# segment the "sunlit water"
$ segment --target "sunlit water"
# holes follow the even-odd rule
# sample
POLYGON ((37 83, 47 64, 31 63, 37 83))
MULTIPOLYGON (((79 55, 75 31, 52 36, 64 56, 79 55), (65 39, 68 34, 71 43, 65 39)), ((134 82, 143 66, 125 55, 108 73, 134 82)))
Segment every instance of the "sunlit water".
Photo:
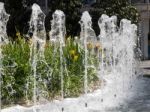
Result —
MULTIPOLYGON (((150 78, 146 78, 140 77, 135 80, 134 81, 131 91, 125 92, 128 96, 129 97, 126 97, 122 103, 115 104, 117 103, 115 102, 114 101, 118 98, 114 98, 114 96, 108 91, 112 91, 109 89, 113 87, 113 85, 110 78, 108 80, 110 81, 108 85, 103 90, 104 95, 102 97, 100 96, 101 90, 98 90, 91 94, 89 94, 85 97, 86 96, 82 96, 78 98, 66 99, 63 101, 54 101, 50 103, 45 105, 35 106, 37 112, 149 112, 150 108, 150 85, 149 87, 150 82, 150 78), (86 98, 88 102, 87 107, 85 107, 84 99, 86 98), (62 106, 63 108, 64 111, 62 111, 62 106), (101 100, 103 97, 103 101, 101 100)), ((33 107, 31 108, 26 108, 18 106, 10 108, 1 111, 4 112, 31 112, 33 111, 33 107)))
MULTIPOLYGON (((39 88, 38 84, 40 84, 37 78, 37 72, 36 67, 38 62, 41 61, 47 65, 45 61, 44 54, 46 40, 45 25, 44 27, 45 16, 38 5, 34 4, 32 8, 32 13, 30 23, 30 28, 29 32, 33 33, 32 39, 33 41, 31 45, 30 61, 32 67, 34 80, 33 97, 34 106, 27 108, 19 106, 14 107, 2 110, 2 112, 135 112, 139 111, 148 112, 150 104, 149 97, 149 92, 150 88, 146 87, 149 83, 149 79, 147 78, 138 77, 138 71, 137 73, 138 65, 138 60, 135 55, 135 49, 137 49, 137 26, 131 23, 129 20, 125 19, 121 20, 120 25, 117 25, 117 17, 115 16, 110 17, 106 15, 102 15, 99 20, 98 24, 100 28, 100 33, 97 38, 94 31, 92 28, 92 19, 87 11, 83 13, 80 22, 79 22, 81 26, 80 41, 79 43, 81 48, 83 48, 85 52, 84 61, 85 66, 84 84, 84 94, 77 98, 69 98, 63 99, 64 94, 63 77, 63 71, 66 67, 63 64, 63 51, 62 49, 65 44, 65 36, 66 32, 65 25, 65 15, 62 11, 58 10, 54 12, 51 26, 50 37, 50 43, 59 45, 60 63, 61 93, 62 101, 55 100, 46 104, 37 105, 37 98, 43 98, 42 95, 48 93, 43 88, 39 88), (101 50, 98 54, 99 62, 98 76, 102 82, 100 87, 92 93, 88 93, 88 88, 87 69, 92 66, 87 62, 88 54, 88 44, 92 44, 94 46, 97 44, 101 46, 101 50)), ((41 83, 46 83, 44 80, 40 79, 41 83)), ((54 47, 54 56, 56 51, 54 47)), ((92 52, 94 54, 94 48, 92 52)), ((47 77, 50 77, 49 73, 47 77)), ((28 98, 28 92, 27 95, 28 98)))
POLYGON ((50 43, 54 45, 53 59, 55 58, 55 54, 56 54, 58 48, 59 48, 60 62, 60 66, 61 64, 60 69, 61 85, 61 99, 65 98, 64 97, 64 82, 63 69, 66 69, 66 65, 64 68, 63 63, 64 63, 63 52, 63 47, 65 44, 65 37, 66 33, 65 22, 65 14, 60 10, 56 10, 53 15, 53 18, 51 22, 51 30, 49 34, 50 34, 50 43))
MULTIPOLYGON (((42 77, 38 75, 42 75, 40 74, 37 75, 37 65, 38 61, 40 61, 44 60, 44 53, 46 41, 45 26, 44 27, 45 18, 45 14, 41 11, 40 7, 37 4, 33 4, 32 9, 32 11, 30 23, 30 27, 29 32, 33 33, 32 39, 32 43, 30 47, 30 59, 29 59, 30 61, 33 73, 34 80, 33 97, 33 101, 35 106, 37 102, 37 97, 41 98, 44 91, 40 88, 38 84, 37 77, 42 77)), ((28 93, 27 94, 28 96, 28 93)))

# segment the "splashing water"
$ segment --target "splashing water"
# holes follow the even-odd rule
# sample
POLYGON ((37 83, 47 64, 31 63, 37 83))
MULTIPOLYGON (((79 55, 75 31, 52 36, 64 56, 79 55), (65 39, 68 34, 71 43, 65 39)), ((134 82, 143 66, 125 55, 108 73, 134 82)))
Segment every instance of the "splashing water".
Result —
POLYGON ((89 67, 88 62, 88 44, 92 44, 93 45, 96 41, 97 40, 96 37, 94 30, 92 28, 92 23, 91 19, 92 19, 87 11, 85 11, 82 15, 80 22, 79 22, 81 26, 81 30, 80 37, 81 43, 84 47, 85 53, 85 58, 84 62, 85 66, 85 70, 84 73, 85 71, 84 80, 84 93, 87 94, 88 90, 88 79, 87 81, 88 77, 87 79, 88 65, 89 67))
POLYGON ((1 48, 3 44, 7 44, 8 42, 8 40, 6 30, 7 22, 9 18, 9 16, 6 12, 4 7, 4 3, 0 2, 0 112, 1 110, 1 91, 2 79, 1 81, 2 77, 2 73, 3 75, 2 70, 2 65, 3 67, 2 62, 3 57, 2 52, 2 48, 1 48))
POLYGON ((4 3, 0 2, 0 43, 8 43, 8 40, 6 30, 7 22, 9 18, 9 16, 6 12, 4 7, 4 3))
POLYGON ((44 23, 45 21, 45 14, 41 11, 40 7, 36 4, 33 4, 32 9, 32 13, 30 23, 30 28, 29 32, 32 32, 33 33, 33 37, 32 39, 35 47, 33 48, 37 49, 41 57, 44 57, 44 48, 46 41, 46 36, 44 23))
POLYGON ((40 60, 37 58, 43 59, 44 57, 44 53, 46 41, 46 36, 44 23, 45 21, 45 14, 41 11, 40 7, 36 4, 33 4, 32 9, 32 13, 30 23, 30 28, 29 32, 32 32, 33 34, 32 39, 32 43, 30 49, 30 58, 32 69, 33 69, 34 81, 33 97, 34 103, 36 106, 37 98, 38 91, 37 86, 37 71, 36 69, 38 60, 40 60))
POLYGON ((80 22, 79 22, 81 26, 81 30, 80 37, 82 43, 83 41, 83 46, 85 43, 84 44, 85 40, 87 44, 89 42, 95 43, 97 40, 95 32, 92 28, 92 19, 88 12, 86 11, 84 12, 83 12, 80 22))
POLYGON ((66 28, 65 27, 65 14, 61 11, 60 10, 56 10, 53 15, 53 21, 52 19, 51 24, 50 39, 51 42, 56 42, 60 43, 64 45, 65 43, 66 28))
POLYGON ((124 98, 128 96, 124 93, 127 93, 124 91, 127 91, 131 89, 131 83, 135 78, 136 77, 135 75, 136 61, 134 57, 134 51, 136 47, 136 37, 137 39, 136 32, 137 28, 136 25, 132 24, 131 23, 130 21, 125 19, 121 20, 120 24, 120 28, 117 27, 117 17, 115 16, 109 17, 106 15, 102 15, 98 22, 101 30, 101 32, 99 36, 100 40, 100 42, 102 45, 102 51, 104 56, 102 56, 102 61, 100 66, 101 72, 100 70, 100 74, 104 76, 110 74, 111 74, 113 79, 114 79, 115 84, 111 92, 115 97, 119 96, 118 97, 123 96, 124 98), (118 86, 118 82, 121 82, 119 83, 123 85, 122 86, 118 86))
MULTIPOLYGON (((51 110, 51 112, 63 111, 68 112, 90 112, 96 110, 104 112, 107 108, 122 104, 128 96, 128 92, 132 89, 131 87, 133 82, 136 77, 136 62, 135 55, 134 51, 136 47, 137 37, 137 26, 133 24, 128 20, 124 19, 120 21, 120 27, 117 26, 117 17, 115 16, 110 17, 106 15, 102 15, 98 22, 100 29, 100 34, 97 38, 94 31, 92 28, 92 24, 91 17, 87 11, 83 13, 80 22, 81 27, 80 40, 81 46, 84 50, 84 70, 85 68, 84 75, 84 91, 85 95, 81 96, 78 98, 69 98, 62 101, 54 101, 45 105, 33 106, 33 107, 26 109, 19 109, 22 110, 29 110, 34 108, 39 111, 48 112, 51 110), (99 70, 98 74, 101 81, 101 85, 100 89, 92 93, 88 93, 88 68, 92 66, 88 63, 89 45, 95 46, 95 42, 101 45, 101 50, 99 50, 98 58, 99 70)), ((37 100, 37 96, 39 96, 39 90, 37 86, 38 85, 36 80, 38 76, 37 75, 37 62, 40 60, 44 60, 44 53, 46 40, 46 36, 44 24, 45 16, 38 5, 34 4, 32 7, 32 13, 30 23, 30 28, 29 32, 33 32, 32 40, 30 57, 31 65, 33 70, 34 80, 34 89, 33 93, 34 93, 33 97, 34 103, 36 105, 37 100)), ((65 15, 61 10, 56 10, 53 15, 53 19, 51 22, 50 41, 54 46, 54 51, 53 56, 55 59, 55 54, 59 48, 60 58, 60 67, 61 89, 61 94, 62 100, 64 97, 64 76, 63 74, 66 67, 64 66, 63 47, 65 44, 65 36, 66 32, 65 23, 65 15), (56 46, 59 45, 59 47, 56 46)))
MULTIPOLYGON (((63 100, 64 94, 64 86, 63 88, 64 83, 63 68, 63 59, 64 61, 63 56, 63 47, 65 44, 65 37, 66 33, 65 22, 65 15, 62 11, 58 10, 56 10, 53 15, 53 20, 51 21, 51 25, 50 38, 50 42, 54 44, 54 54, 53 52, 54 56, 52 57, 55 57, 57 46, 56 44, 59 44, 60 62, 60 69, 61 85, 61 96, 63 100)), ((66 65, 65 68, 66 70, 66 65)))

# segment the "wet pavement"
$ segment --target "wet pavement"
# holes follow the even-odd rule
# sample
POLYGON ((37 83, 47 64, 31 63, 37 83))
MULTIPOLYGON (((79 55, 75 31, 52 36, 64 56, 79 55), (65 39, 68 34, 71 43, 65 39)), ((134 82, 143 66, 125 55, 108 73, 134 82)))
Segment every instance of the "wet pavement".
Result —
POLYGON ((109 111, 112 112, 150 112, 150 78, 144 77, 140 77, 136 80, 138 81, 135 81, 135 85, 133 89, 134 93, 134 96, 130 99, 127 100, 123 106, 121 106, 117 109, 115 110, 114 108, 114 111, 112 110, 109 111))
MULTIPOLYGON (((17 109, 17 107, 8 111, 4 111, 4 112, 150 112, 150 78, 140 76, 139 78, 134 81, 133 86, 131 90, 132 91, 127 91, 129 92, 125 99, 125 102, 120 104, 120 106, 118 106, 111 108, 109 107, 108 109, 107 107, 103 110, 95 109, 97 108, 92 108, 86 107, 88 108, 80 109, 83 111, 78 111, 79 108, 78 107, 80 103, 75 106, 78 106, 71 111, 70 110, 69 108, 67 109, 66 106, 64 111, 62 111, 58 105, 55 105, 55 109, 58 108, 58 110, 56 111, 52 111, 52 109, 51 104, 47 105, 44 106, 39 108, 39 111, 37 111, 38 108, 34 111, 30 108, 31 109, 17 109), (76 110, 77 108, 77 111, 72 111, 75 110, 76 110)), ((75 102, 76 104, 76 101, 68 104, 71 104, 69 107, 72 105, 74 105, 75 102)), ((94 107, 94 105, 92 106, 94 107)), ((99 106, 101 106, 100 104, 99 106)))
MULTIPOLYGON (((92 94, 87 97, 88 98, 87 101, 88 103, 86 108, 83 103, 85 99, 83 99, 83 101, 79 98, 75 99, 71 99, 67 100, 67 99, 61 103, 52 103, 45 105, 37 107, 36 110, 33 110, 33 108, 25 109, 21 109, 20 107, 16 107, 16 109, 12 110, 11 108, 10 111, 1 111, 4 112, 150 112, 150 73, 148 68, 145 68, 149 66, 150 66, 150 61, 147 62, 142 62, 141 65, 140 65, 143 71, 147 72, 147 74, 143 76, 142 75, 133 81, 131 88, 129 91, 125 91, 125 98, 122 100, 124 101, 122 104, 122 102, 112 107, 107 107, 107 105, 115 103, 115 98, 108 97, 109 96, 110 96, 106 90, 106 94, 104 93, 103 92, 104 97, 106 95, 107 97, 105 97, 104 102, 106 101, 105 105, 106 104, 107 104, 103 110, 100 110, 103 103, 98 103, 102 100, 99 100, 100 97, 99 92, 96 94, 92 94), (64 110, 62 110, 62 109, 62 104, 64 108, 64 110), (97 95, 99 96, 96 96, 97 95), (38 109, 40 110, 37 110, 38 109)), ((110 86, 108 89, 114 87, 111 83, 110 86)))

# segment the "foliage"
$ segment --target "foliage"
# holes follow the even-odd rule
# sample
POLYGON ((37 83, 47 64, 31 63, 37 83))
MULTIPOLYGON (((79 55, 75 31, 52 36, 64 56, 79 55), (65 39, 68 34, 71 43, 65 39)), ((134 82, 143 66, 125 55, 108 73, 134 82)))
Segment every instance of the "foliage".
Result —
POLYGON ((97 1, 99 2, 94 4, 91 6, 90 14, 91 14, 93 18, 94 26, 93 24, 95 31, 96 29, 96 33, 99 34, 99 29, 97 23, 97 22, 99 18, 102 14, 106 14, 110 16, 116 15, 118 19, 118 26, 120 21, 120 20, 124 18, 131 20, 132 23, 137 24, 139 20, 139 15, 137 9, 133 6, 129 4, 128 0, 99 0, 101 1, 97 1))
POLYGON ((7 103, 11 101, 16 101, 20 98, 25 95, 24 91, 25 89, 25 85, 30 74, 31 69, 30 71, 29 60, 28 62, 30 54, 29 53, 29 47, 27 43, 23 40, 19 38, 18 39, 16 42, 11 42, 7 45, 5 45, 1 48, 4 49, 2 53, 3 53, 3 71, 2 82, 3 80, 2 87, 2 100, 4 100, 6 104, 7 103))
MULTIPOLYGON (((45 1, 35 0, 0 0, 0 1, 5 3, 6 12, 10 14, 10 18, 8 22, 8 26, 7 29, 8 35, 14 38, 17 31, 15 30, 18 29, 21 34, 26 34, 28 30, 29 26, 28 22, 30 19, 31 11, 32 13, 31 7, 33 3, 37 3, 40 5, 41 5, 40 2, 44 2, 45 1)), ((45 22, 46 30, 49 31, 50 29, 50 22, 52 18, 52 13, 53 15, 54 11, 58 9, 64 11, 66 15, 67 27, 67 34, 70 35, 76 35, 75 33, 79 30, 79 26, 78 22, 80 19, 80 10, 82 5, 82 1, 80 0, 48 0, 49 13, 46 18, 46 24, 45 22)))
MULTIPOLYGON (((37 99, 43 97, 47 99, 58 99, 60 98, 61 88, 60 69, 61 65, 60 59, 59 44, 55 45, 55 47, 54 48, 54 44, 48 42, 45 46, 45 52, 44 54, 45 58, 38 57, 36 69, 36 77, 34 80, 34 71, 33 67, 31 63, 33 61, 30 57, 30 52, 31 48, 30 46, 31 42, 30 41, 26 41, 22 38, 18 32, 17 35, 18 38, 16 42, 10 42, 9 44, 5 45, 2 46, 3 62, 2 88, 2 99, 3 105, 11 103, 19 103, 20 101, 25 102, 29 101, 33 101, 34 82, 36 79, 37 99)), ((83 93, 84 89, 84 55, 84 51, 75 41, 70 38, 66 40, 66 46, 63 47, 63 61, 62 59, 63 68, 64 84, 63 82, 64 90, 64 97, 73 97, 78 96, 83 93)), ((97 72, 97 59, 95 55, 90 55, 89 57, 88 55, 88 60, 89 64, 91 64, 95 66, 96 67, 88 67, 88 84, 90 89, 92 89, 93 84, 94 84, 98 81, 97 72)))
MULTIPOLYGON (((110 16, 115 15, 117 16, 119 21, 118 22, 123 18, 126 18, 132 21, 132 23, 138 24, 139 16, 137 12, 136 8, 129 4, 127 0, 100 0, 93 4, 92 3, 91 7, 88 7, 90 14, 92 15, 93 21, 94 30, 95 30, 97 34, 99 34, 99 30, 97 22, 99 18, 102 14, 106 14, 110 16)), ((51 26, 49 25, 51 24, 50 22, 52 19, 52 15, 54 12, 54 11, 58 9, 64 11, 65 15, 66 15, 66 19, 67 35, 71 35, 74 36, 78 34, 80 29, 80 27, 78 23, 79 22, 82 10, 84 10, 84 7, 81 7, 85 5, 83 1, 87 1, 85 0, 48 0, 49 13, 47 14, 45 22, 46 30, 48 33, 49 31, 51 26)), ((42 2, 44 1, 36 0, 0 0, 1 1, 5 3, 5 6, 7 13, 11 14, 10 19, 8 22, 7 29, 8 35, 15 38, 16 30, 17 28, 21 34, 26 34, 28 30, 29 26, 28 22, 30 19, 31 11, 32 13, 31 7, 33 3, 37 3, 42 2)), ((85 10, 87 9, 86 7, 85 10)))
POLYGON ((16 37, 15 35, 17 31, 18 29, 21 34, 26 34, 28 30, 29 26, 28 21, 29 23, 31 12, 32 12, 31 7, 32 4, 37 2, 35 1, 37 0, 0 0, 0 2, 4 2, 5 8, 7 13, 10 14, 9 20, 7 26, 7 32, 8 36, 12 37, 14 40, 16 37))

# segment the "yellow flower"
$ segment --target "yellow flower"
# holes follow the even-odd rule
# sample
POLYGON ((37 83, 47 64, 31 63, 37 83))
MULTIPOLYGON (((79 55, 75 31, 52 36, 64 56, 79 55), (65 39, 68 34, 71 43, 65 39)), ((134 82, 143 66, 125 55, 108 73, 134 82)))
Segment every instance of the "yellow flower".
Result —
POLYGON ((21 36, 19 31, 18 33, 17 31, 16 36, 19 37, 21 36))
POLYGON ((93 48, 93 44, 92 43, 88 43, 87 46, 88 49, 92 49, 93 48))
POLYGON ((76 51, 74 50, 70 50, 69 53, 72 57, 73 56, 76 54, 76 51))
POLYGON ((28 42, 31 46, 32 43, 32 39, 30 38, 28 42))
POLYGON ((73 59, 74 62, 78 60, 78 55, 75 55, 73 59))

